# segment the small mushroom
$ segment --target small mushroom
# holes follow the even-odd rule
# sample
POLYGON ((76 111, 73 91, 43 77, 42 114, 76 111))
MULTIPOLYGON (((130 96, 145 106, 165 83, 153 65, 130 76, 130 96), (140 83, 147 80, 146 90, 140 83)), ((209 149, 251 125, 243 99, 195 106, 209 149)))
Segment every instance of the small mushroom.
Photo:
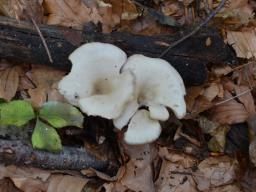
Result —
POLYGON ((82 111, 89 115, 100 116, 109 119, 113 119, 119 117, 125 108, 128 102, 132 100, 134 96, 134 78, 132 73, 127 71, 127 72, 120 74, 120 69, 127 59, 126 55, 122 50, 115 46, 110 44, 94 42, 96 43, 88 43, 83 45, 74 51, 69 57, 72 63, 72 67, 71 72, 60 81, 59 86, 59 90, 70 103, 80 107, 82 111))
POLYGON ((128 129, 126 133, 125 131, 124 137, 125 141, 129 144, 134 144, 132 145, 147 143, 151 142, 157 139, 159 136, 161 132, 161 128, 160 123, 156 120, 151 119, 149 116, 149 112, 146 110, 142 110, 144 109, 140 110, 135 113, 128 126, 128 129))

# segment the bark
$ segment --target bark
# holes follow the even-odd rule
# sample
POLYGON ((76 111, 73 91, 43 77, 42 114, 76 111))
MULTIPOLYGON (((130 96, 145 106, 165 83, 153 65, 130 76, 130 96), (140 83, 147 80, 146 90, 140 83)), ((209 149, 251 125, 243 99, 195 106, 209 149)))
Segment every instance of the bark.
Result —
MULTIPOLYGON (((41 25, 39 26, 48 46, 54 63, 50 63, 48 56, 36 29, 32 23, 13 20, 5 17, 0 17, 0 58, 8 59, 16 61, 37 64, 43 64, 65 69, 70 69, 71 65, 68 59, 68 55, 81 44, 94 41, 110 43, 114 44, 126 51, 128 55, 138 53, 153 57, 157 57, 171 44, 182 37, 182 32, 174 36, 144 36, 121 32, 113 32, 109 34, 104 34, 99 32, 93 28, 87 27, 82 31, 67 28, 41 25)), ((178 71, 181 75, 186 85, 196 85, 201 84, 207 79, 207 72, 206 68, 208 64, 214 63, 233 64, 237 62, 236 57, 232 49, 227 45, 223 41, 219 34, 214 29, 204 28, 198 33, 171 49, 163 58, 170 62, 178 71), (211 43, 206 44, 206 40, 211 43)))
POLYGON ((18 140, 6 140, 0 139, 0 163, 20 165, 25 165, 37 167, 47 169, 60 169, 79 170, 89 168, 93 168, 101 171, 110 172, 115 172, 118 168, 118 163, 114 162, 107 160, 108 159, 103 160, 96 157, 91 153, 84 148, 64 147, 62 151, 58 153, 52 153, 44 151, 34 150, 31 145, 18 140))

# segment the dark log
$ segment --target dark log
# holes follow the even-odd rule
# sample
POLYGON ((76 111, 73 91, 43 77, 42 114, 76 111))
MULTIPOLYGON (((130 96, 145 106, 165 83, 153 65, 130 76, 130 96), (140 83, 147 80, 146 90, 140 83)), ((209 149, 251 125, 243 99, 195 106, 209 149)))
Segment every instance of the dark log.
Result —
MULTIPOLYGON (((3 17, 0 17, 0 58, 10 59, 15 61, 39 64, 44 64, 65 69, 70 69, 71 64, 68 60, 68 55, 81 44, 95 41, 111 43, 116 45, 124 50, 130 55, 136 53, 140 53, 148 56, 157 57, 173 42, 182 37, 181 33, 175 36, 143 36, 120 32, 113 32, 109 34, 105 34, 95 31, 86 29, 82 31, 67 28, 51 26, 39 25, 40 29, 46 41, 52 56, 54 62, 50 63, 44 47, 40 38, 33 24, 28 22, 21 22, 3 17)), ((219 34, 214 29, 204 28, 198 33, 172 49, 163 58, 167 60, 178 70, 187 85, 194 85, 201 84, 207 79, 207 73, 206 66, 211 63, 233 64, 237 62, 234 52, 229 46, 225 44, 219 34), (207 38, 211 41, 210 45, 206 45, 207 38)))
POLYGON ((9 164, 21 165, 25 165, 37 167, 47 169, 56 169, 75 170, 79 170, 88 168, 92 168, 110 173, 116 172, 118 168, 118 165, 111 161, 99 159, 85 149, 84 148, 64 147, 62 151, 58 153, 54 153, 43 151, 33 149, 31 145, 18 140, 6 140, 0 139, 0 163, 9 164))

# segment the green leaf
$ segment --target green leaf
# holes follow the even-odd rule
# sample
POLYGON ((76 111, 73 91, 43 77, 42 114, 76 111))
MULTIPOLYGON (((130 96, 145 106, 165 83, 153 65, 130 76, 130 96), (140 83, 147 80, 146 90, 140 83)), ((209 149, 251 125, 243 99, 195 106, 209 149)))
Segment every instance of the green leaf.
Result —
POLYGON ((32 136, 32 142, 33 148, 45 150, 53 152, 57 152, 61 150, 62 150, 62 146, 60 138, 56 130, 52 127, 42 122, 38 119, 34 130, 32 136))
POLYGON ((0 103, 0 125, 12 125, 19 126, 19 127, 26 124, 27 123, 32 119, 35 118, 35 114, 31 105, 29 102, 20 100, 16 100, 8 103, 0 103))
POLYGON ((50 123, 53 127, 57 128, 61 128, 67 126, 76 126, 82 128, 83 126, 83 120, 84 118, 82 113, 76 108, 69 104, 54 101, 50 101, 50 102, 45 103, 42 107, 39 112, 39 117, 45 120, 50 123))

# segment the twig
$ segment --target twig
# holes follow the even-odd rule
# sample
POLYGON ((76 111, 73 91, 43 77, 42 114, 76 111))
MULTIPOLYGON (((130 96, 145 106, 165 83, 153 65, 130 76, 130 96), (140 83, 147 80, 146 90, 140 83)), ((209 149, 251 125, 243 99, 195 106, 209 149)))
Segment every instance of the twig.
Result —
POLYGON ((53 63, 53 60, 47 44, 38 26, 34 19, 32 17, 30 18, 38 33, 41 39, 47 53, 50 63, 53 63))
POLYGON ((11 164, 24 165, 28 165, 41 168, 48 169, 62 169, 77 170, 89 168, 92 168, 103 171, 116 171, 117 165, 110 161, 106 160, 101 160, 90 153, 84 148, 66 147, 59 153, 52 153, 44 151, 34 150, 31 145, 18 140, 19 141, 10 140, 6 140, 0 139, 0 163, 11 164))
POLYGON ((176 46, 188 38, 195 34, 205 25, 220 11, 225 4, 226 0, 222 0, 216 9, 201 23, 196 27, 191 32, 184 36, 180 39, 174 42, 164 51, 159 55, 159 58, 163 57, 165 54, 169 52, 169 50, 176 46))

